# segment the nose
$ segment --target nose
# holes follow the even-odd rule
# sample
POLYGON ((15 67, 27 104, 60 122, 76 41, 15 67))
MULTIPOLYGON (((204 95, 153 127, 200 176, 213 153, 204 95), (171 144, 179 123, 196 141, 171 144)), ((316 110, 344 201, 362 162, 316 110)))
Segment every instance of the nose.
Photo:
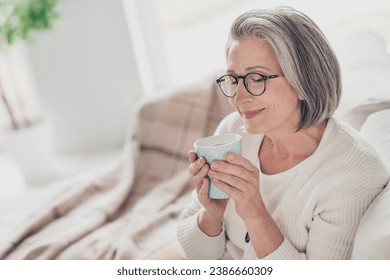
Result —
POLYGON ((236 91, 236 95, 234 97, 234 102, 236 105, 240 105, 246 103, 244 102, 249 102, 253 100, 254 96, 251 95, 245 87, 243 79, 239 79, 236 91))

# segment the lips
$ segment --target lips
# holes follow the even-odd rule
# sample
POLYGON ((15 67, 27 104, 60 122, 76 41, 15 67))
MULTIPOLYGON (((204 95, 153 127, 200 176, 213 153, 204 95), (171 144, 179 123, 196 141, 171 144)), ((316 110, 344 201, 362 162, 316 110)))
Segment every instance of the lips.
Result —
POLYGON ((261 113, 264 109, 258 109, 260 110, 256 110, 246 111, 242 113, 245 118, 247 119, 251 119, 255 117, 261 113))

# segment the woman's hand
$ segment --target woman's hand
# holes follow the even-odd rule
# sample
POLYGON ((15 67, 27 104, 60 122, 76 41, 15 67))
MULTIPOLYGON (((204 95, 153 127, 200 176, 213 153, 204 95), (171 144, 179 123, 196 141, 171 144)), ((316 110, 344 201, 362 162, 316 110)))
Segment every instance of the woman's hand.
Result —
POLYGON ((197 192, 199 200, 207 212, 207 215, 211 218, 218 220, 222 219, 224 213, 226 208, 227 203, 228 199, 217 199, 219 200, 209 198, 208 194, 209 188, 209 179, 206 177, 210 169, 204 158, 197 158, 196 152, 191 149, 188 153, 188 157, 190 162, 189 171, 193 177, 193 182, 197 192))
POLYGON ((276 250, 282 243, 284 239, 283 235, 275 222, 268 212, 265 206, 260 193, 259 178, 259 169, 253 165, 250 161, 243 157, 233 153, 228 153, 227 161, 213 161, 208 174, 214 177, 214 181, 215 185, 230 196, 235 202, 236 212, 244 221, 248 231, 252 245, 258 257, 261 258, 276 250))
POLYGON ((208 174, 214 178, 215 185, 230 196, 235 202, 236 212, 243 220, 247 222, 253 219, 260 218, 266 209, 260 194, 259 179, 259 169, 253 165, 250 161, 243 157, 234 153, 228 153, 227 157, 227 161, 213 161, 211 164, 211 168, 208 173, 208 174))

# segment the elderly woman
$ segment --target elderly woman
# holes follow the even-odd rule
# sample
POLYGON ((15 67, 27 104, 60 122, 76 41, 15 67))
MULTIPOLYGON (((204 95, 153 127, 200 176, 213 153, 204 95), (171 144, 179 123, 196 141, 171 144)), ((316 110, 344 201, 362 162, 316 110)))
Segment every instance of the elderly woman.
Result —
POLYGON ((187 259, 348 259, 351 254, 356 229, 364 212, 388 181, 388 176, 385 166, 376 152, 359 134, 346 124, 332 116, 339 103, 341 95, 340 69, 336 57, 320 29, 312 20, 302 13, 290 8, 278 8, 270 10, 256 10, 245 13, 236 19, 231 28, 226 50, 227 64, 227 73, 217 80, 219 87, 236 111, 221 122, 215 134, 235 133, 240 134, 243 140, 242 156, 230 153, 225 161, 215 161, 208 165, 203 158, 197 158, 194 151, 189 151, 190 169, 195 187, 192 203, 183 211, 183 218, 178 229, 178 238, 187 259), (216 186, 229 195, 230 199, 217 200, 208 198, 208 174, 212 177, 216 186))

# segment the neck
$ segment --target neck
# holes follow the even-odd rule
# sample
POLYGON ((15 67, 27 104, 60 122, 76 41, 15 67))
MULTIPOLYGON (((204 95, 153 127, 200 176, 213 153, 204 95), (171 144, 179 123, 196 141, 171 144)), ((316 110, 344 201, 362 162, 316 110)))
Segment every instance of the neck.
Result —
POLYGON ((303 129, 297 132, 293 131, 278 131, 267 133, 264 137, 263 143, 264 147, 267 151, 267 154, 273 154, 273 156, 281 159, 306 158, 313 154, 317 148, 322 138, 322 136, 325 130, 327 121, 308 128, 303 129))

